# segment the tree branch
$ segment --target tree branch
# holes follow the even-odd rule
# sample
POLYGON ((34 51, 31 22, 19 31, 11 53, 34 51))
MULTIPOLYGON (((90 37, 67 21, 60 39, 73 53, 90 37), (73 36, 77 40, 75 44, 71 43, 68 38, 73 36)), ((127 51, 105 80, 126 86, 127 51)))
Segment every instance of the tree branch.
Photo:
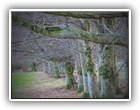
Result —
MULTIPOLYGON (((23 20, 18 17, 13 17, 12 20, 16 22, 21 26, 23 26, 30 29, 35 32, 38 33, 43 34, 41 35, 52 37, 52 38, 65 39, 69 38, 70 39, 79 39, 86 40, 102 44, 110 44, 114 43, 114 45, 118 45, 127 47, 128 45, 128 38, 121 35, 109 33, 105 34, 104 33, 98 34, 92 33, 77 29, 78 28, 71 28, 71 29, 67 27, 64 25, 50 26, 46 26, 35 24, 34 23, 23 20)), ((44 36, 38 36, 40 37, 33 38, 33 40, 39 38, 44 36)))
POLYGON ((116 72, 116 74, 117 76, 119 72, 123 67, 126 63, 126 60, 116 72))
POLYGON ((71 17, 80 18, 93 19, 108 18, 123 17, 128 17, 128 12, 111 12, 107 11, 109 12, 105 11, 107 12, 101 11, 103 12, 94 11, 88 12, 90 11, 86 12, 76 11, 78 12, 42 12, 45 13, 57 15, 71 17))

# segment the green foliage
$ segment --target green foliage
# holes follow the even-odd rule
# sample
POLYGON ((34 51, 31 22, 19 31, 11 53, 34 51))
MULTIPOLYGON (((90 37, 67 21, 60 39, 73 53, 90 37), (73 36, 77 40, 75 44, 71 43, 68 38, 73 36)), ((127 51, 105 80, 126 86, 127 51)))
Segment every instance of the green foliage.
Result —
POLYGON ((89 31, 88 32, 90 31, 90 24, 89 20, 84 20, 85 26, 85 31, 89 31))
POLYGON ((115 79, 114 78, 113 69, 113 64, 111 60, 113 60, 111 56, 112 56, 112 46, 108 45, 104 45, 103 48, 102 63, 102 64, 99 69, 99 70, 100 75, 102 75, 104 79, 108 79, 107 78, 111 80, 115 79))
POLYGON ((106 50, 110 50, 111 48, 111 46, 106 46, 105 48, 106 50))
POLYGON ((45 27, 45 31, 46 29, 48 31, 48 33, 61 31, 60 27, 54 27, 56 26, 52 27, 45 27))
POLYGON ((66 89, 67 87, 68 89, 72 87, 74 85, 75 81, 73 74, 74 70, 74 65, 70 62, 66 62, 66 66, 65 64, 66 68, 66 72, 68 77, 69 83, 69 85, 66 85, 66 89))
POLYGON ((61 62, 61 59, 55 58, 50 58, 50 62, 51 61, 55 63, 57 63, 61 62))
POLYGON ((82 75, 82 70, 80 65, 78 65, 78 74, 82 75))
POLYGON ((81 33, 81 37, 84 38, 89 38, 89 34, 87 33, 83 33, 85 32, 81 33))
POLYGON ((94 72, 93 63, 90 59, 87 64, 87 72, 93 73, 94 72))
POLYGON ((81 87, 82 88, 78 88, 77 91, 79 93, 83 92, 83 88, 81 87))
POLYGON ((71 87, 71 85, 66 85, 66 89, 70 89, 71 87))
POLYGON ((96 35, 91 36, 93 37, 94 41, 98 41, 98 35, 94 36, 96 35))
POLYGON ((83 98, 90 98, 90 97, 89 93, 85 93, 84 91, 83 96, 83 98))
POLYGON ((112 73, 113 75, 112 71, 113 72, 111 68, 110 68, 106 65, 101 65, 100 69, 99 67, 100 75, 102 75, 104 79, 111 78, 112 78, 112 73))
POLYGON ((90 47, 87 47, 86 50, 85 55, 88 57, 92 56, 91 55, 91 51, 90 47))
POLYGON ((72 74, 73 74, 74 69, 74 65, 72 63, 68 62, 66 64, 66 72, 72 74))
POLYGON ((37 28, 37 26, 36 25, 32 25, 31 28, 34 32, 37 28))
POLYGON ((56 69, 54 78, 56 79, 60 78, 60 72, 58 67, 55 67, 55 71, 56 69))
POLYGON ((112 29, 115 23, 115 20, 113 19, 108 18, 110 19, 106 19, 106 26, 110 29, 112 29))
POLYGON ((87 46, 85 54, 87 58, 87 68, 86 66, 87 72, 95 74, 94 73, 94 65, 92 61, 91 55, 91 51, 92 51, 89 46, 88 44, 88 40, 87 42, 85 42, 87 46))
POLYGON ((12 20, 16 22, 21 26, 29 27, 30 25, 31 24, 27 21, 25 21, 16 16, 12 16, 12 20))
POLYGON ((34 62, 32 65, 32 70, 33 72, 36 71, 36 64, 34 62))
POLYGON ((30 26, 30 24, 28 22, 22 21, 22 25, 26 27, 30 26))

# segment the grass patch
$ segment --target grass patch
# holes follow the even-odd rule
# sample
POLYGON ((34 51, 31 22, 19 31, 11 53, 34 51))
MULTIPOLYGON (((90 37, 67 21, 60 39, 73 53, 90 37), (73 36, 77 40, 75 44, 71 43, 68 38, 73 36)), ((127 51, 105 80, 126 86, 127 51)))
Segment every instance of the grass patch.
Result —
POLYGON ((12 92, 16 92, 18 90, 22 90, 23 88, 30 87, 32 83, 33 79, 34 81, 35 73, 33 72, 23 72, 21 73, 14 73, 16 74, 12 75, 11 80, 11 86, 12 92))
POLYGON ((65 81, 61 80, 57 79, 59 80, 56 79, 50 82, 47 82, 45 85, 49 87, 53 87, 53 88, 65 86, 65 81))
MULTIPOLYGON (((47 81, 47 80, 41 83, 37 83, 32 87, 40 89, 42 88, 45 89, 51 88, 64 87, 65 85, 65 81, 61 79, 52 79, 51 81, 47 81)), ((38 82, 38 81, 37 80, 37 82, 38 82)))

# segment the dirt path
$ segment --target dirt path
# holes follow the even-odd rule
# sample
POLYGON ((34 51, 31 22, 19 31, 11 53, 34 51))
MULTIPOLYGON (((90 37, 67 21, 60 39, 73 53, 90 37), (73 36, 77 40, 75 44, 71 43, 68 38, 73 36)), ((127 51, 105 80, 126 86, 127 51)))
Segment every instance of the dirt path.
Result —
POLYGON ((29 85, 31 86, 26 87, 19 91, 14 95, 14 98, 82 98, 82 93, 77 93, 77 91, 73 89, 70 89, 66 90, 65 85, 65 78, 63 77, 64 78, 55 79, 50 76, 49 76, 44 73, 36 73, 35 78, 32 82, 33 83, 29 85))

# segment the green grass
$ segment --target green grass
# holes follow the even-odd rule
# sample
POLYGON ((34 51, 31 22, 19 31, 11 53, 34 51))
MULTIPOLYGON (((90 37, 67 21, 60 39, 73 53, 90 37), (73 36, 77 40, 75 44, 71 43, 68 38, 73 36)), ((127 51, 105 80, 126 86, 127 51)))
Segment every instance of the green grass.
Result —
POLYGON ((45 85, 47 85, 54 88, 58 87, 65 86, 65 81, 60 80, 56 80, 56 81, 51 82, 47 82, 49 83, 45 85))
POLYGON ((55 79, 51 81, 47 81, 40 84, 35 84, 34 87, 37 88, 42 88, 46 89, 51 88, 64 87, 65 85, 65 81, 64 81, 60 79, 61 80, 57 79, 55 79))
POLYGON ((22 90, 23 88, 30 87, 35 76, 35 73, 33 72, 25 72, 23 73, 14 73, 16 74, 12 75, 11 80, 11 86, 12 92, 15 92, 19 90, 22 90))

